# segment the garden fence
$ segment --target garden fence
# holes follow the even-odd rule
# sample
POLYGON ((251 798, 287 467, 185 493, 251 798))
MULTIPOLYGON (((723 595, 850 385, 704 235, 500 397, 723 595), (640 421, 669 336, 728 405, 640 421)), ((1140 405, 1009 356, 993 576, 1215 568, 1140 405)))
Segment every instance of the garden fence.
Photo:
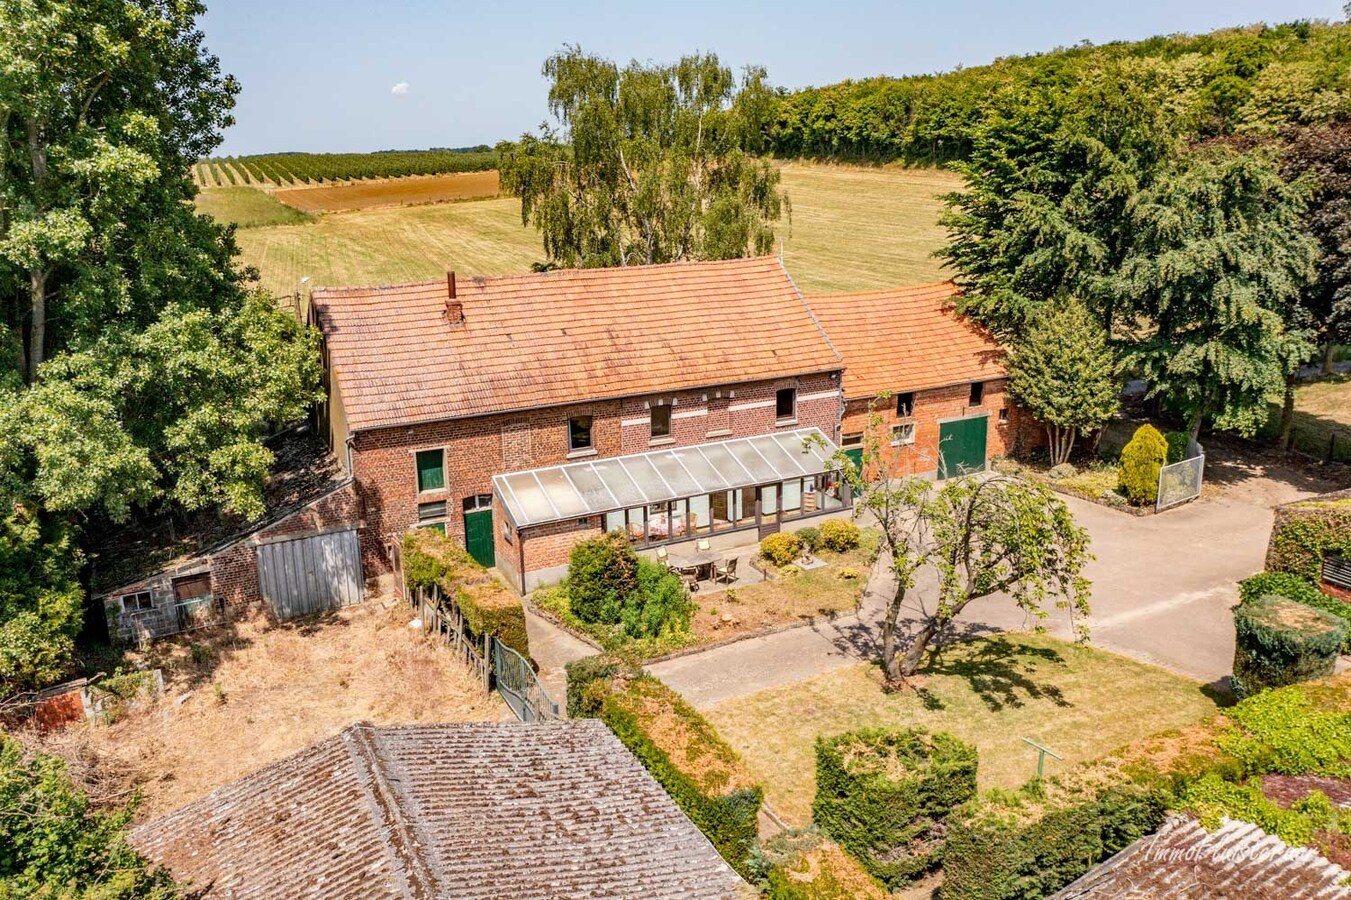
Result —
POLYGON ((1196 498, 1201 493, 1204 473, 1205 451, 1198 442, 1193 439, 1189 441, 1185 457, 1178 462, 1163 466, 1160 471, 1156 499, 1156 512, 1196 498))

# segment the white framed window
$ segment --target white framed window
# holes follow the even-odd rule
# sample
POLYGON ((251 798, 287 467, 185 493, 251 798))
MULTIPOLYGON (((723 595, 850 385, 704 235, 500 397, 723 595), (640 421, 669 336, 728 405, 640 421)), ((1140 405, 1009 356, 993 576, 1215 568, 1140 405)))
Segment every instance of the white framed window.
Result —
POLYGON ((998 412, 998 424, 1003 425, 1008 425, 1010 418, 1009 407, 1002 407, 998 412))
POLYGON ((121 605, 124 612, 132 612, 153 609, 154 605, 152 595, 150 591, 143 591, 121 596, 121 605))
POLYGON ((891 429, 891 442, 892 446, 905 446, 915 444, 915 426, 913 422, 893 425, 891 429))

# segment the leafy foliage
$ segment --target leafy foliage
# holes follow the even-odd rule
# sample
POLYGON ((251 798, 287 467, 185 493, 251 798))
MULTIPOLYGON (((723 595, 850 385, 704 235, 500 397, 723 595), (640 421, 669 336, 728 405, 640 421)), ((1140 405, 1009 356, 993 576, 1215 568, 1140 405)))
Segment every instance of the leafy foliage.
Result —
POLYGON ((659 263, 695 259, 730 259, 771 250, 774 224, 785 207, 777 169, 757 155, 763 148, 762 130, 772 97, 762 69, 748 68, 740 81, 711 54, 684 57, 675 65, 645 65, 635 61, 624 67, 568 46, 544 62, 543 74, 550 80, 549 107, 561 127, 498 145, 502 185, 522 198, 522 221, 540 228, 550 265, 591 267, 659 263))
POLYGON ((1322 502, 1313 500, 1289 504, 1277 510, 1267 560, 1267 568, 1276 571, 1290 572, 1312 582, 1321 581, 1324 556, 1329 553, 1351 554, 1351 497, 1342 502, 1322 502))
POLYGON ((623 607, 638 592, 638 559, 632 544, 621 531, 613 531, 597 537, 578 542, 572 549, 569 559, 569 573, 565 583, 573 614, 584 622, 614 624, 619 621, 623 607))
POLYGON ((858 547, 861 539, 861 530, 855 523, 842 519, 828 519, 819 526, 820 545, 823 549, 839 553, 847 552, 858 547))
POLYGON ((1225 817, 1251 822, 1295 847, 1312 844, 1321 831, 1345 831, 1351 824, 1351 815, 1337 810, 1323 793, 1315 790, 1286 808, 1265 797, 1258 779, 1242 783, 1226 781, 1216 773, 1208 773, 1184 786, 1179 799, 1180 808, 1194 814, 1206 828, 1217 828, 1225 817))
MULTIPOLYGON (((1262 572, 1239 582, 1240 602, 1251 602, 1268 595, 1278 596, 1328 612, 1346 621, 1351 630, 1351 604, 1336 599, 1325 594, 1314 584, 1297 575, 1286 572, 1262 572)), ((1343 652, 1351 651, 1351 634, 1343 646, 1343 652)))
POLYGON ((1080 301, 1066 300, 1048 306, 1035 315, 1026 333, 1011 346, 1007 362, 1010 392, 1047 430, 1052 466, 1067 463, 1078 434, 1103 427, 1118 410, 1120 388, 1119 363, 1104 330, 1080 301))
POLYGON ((1348 624, 1346 620, 1286 598, 1269 595, 1240 604, 1234 611, 1236 642, 1232 682, 1235 693, 1242 698, 1273 687, 1279 687, 1332 674, 1337 657, 1347 638, 1348 624))
POLYGON ((940 850, 935 828, 954 808, 976 794, 977 753, 973 747, 946 733, 930 734, 921 730, 867 730, 818 739, 816 747, 816 794, 813 806, 813 821, 863 863, 869 873, 894 890, 936 865, 940 850))
POLYGON ((81 603, 84 596, 77 578, 83 557, 73 545, 70 533, 60 522, 44 523, 30 506, 14 503, 0 521, 0 697, 59 681, 70 667, 74 651, 74 640, 82 622, 81 603))
POLYGON ((1179 462, 1185 459, 1190 445, 1190 436, 1182 432, 1169 432, 1164 435, 1165 442, 1167 446, 1166 463, 1171 464, 1179 462))
POLYGON ((137 898, 160 900, 180 896, 166 871, 152 866, 128 845, 125 833, 134 809, 130 806, 108 812, 95 808, 88 797, 70 783, 63 760, 48 755, 26 754, 17 741, 0 733, 0 896, 81 900, 119 900, 137 898))
POLYGON ((778 568, 792 564, 798 557, 802 550, 802 541, 796 533, 784 532, 779 532, 767 536, 760 541, 759 548, 759 556, 778 568))
POLYGON ((252 181, 283 183, 288 181, 315 182, 350 179, 389 178, 491 170, 497 166, 497 153, 485 146, 460 149, 439 149, 404 151, 381 151, 370 153, 281 153, 234 157, 213 157, 205 162, 217 164, 226 163, 252 181))
POLYGON ((1264 692, 1244 700, 1225 714, 1233 725, 1216 739, 1219 746, 1238 761, 1243 774, 1325 775, 1335 777, 1351 777, 1351 714, 1344 709, 1330 708, 1316 704, 1307 690, 1293 686, 1264 692))
POLYGON ((814 526, 810 526, 798 529, 795 533, 806 550, 815 553, 821 546, 821 533, 820 529, 814 526))
POLYGON ((1157 498, 1160 471, 1168 456, 1168 445, 1162 434, 1152 425, 1146 424, 1139 427, 1122 451, 1118 489, 1135 505, 1153 504, 1157 498))

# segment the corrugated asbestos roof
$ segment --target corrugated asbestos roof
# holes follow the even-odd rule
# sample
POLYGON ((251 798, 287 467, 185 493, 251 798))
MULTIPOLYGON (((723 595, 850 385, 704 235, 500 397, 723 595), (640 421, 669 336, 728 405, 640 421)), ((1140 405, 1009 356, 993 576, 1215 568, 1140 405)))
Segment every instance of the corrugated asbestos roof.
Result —
POLYGON ((1190 816, 1174 815, 1154 834, 1142 838, 1056 894, 1051 900, 1108 900, 1134 900, 1230 898, 1249 900, 1318 900, 1351 897, 1351 889, 1344 882, 1351 874, 1309 848, 1293 848, 1253 824, 1226 819, 1220 828, 1210 833, 1190 816))
POLYGON ((523 898, 719 898, 735 896, 744 885, 648 773, 600 721, 582 720, 536 725, 484 723, 379 727, 361 723, 133 831, 132 845, 208 898, 523 898))
POLYGON ((519 527, 570 519, 665 501, 817 475, 834 470, 831 457, 839 449, 816 427, 689 446, 643 452, 493 476, 494 488, 505 504, 512 522, 519 527))
POLYGON ((563 271, 457 280, 455 301, 462 305, 463 323, 451 322, 447 280, 373 288, 315 288, 311 299, 326 337, 331 368, 336 372, 349 427, 357 430, 840 369, 842 363, 778 259, 766 257, 724 261, 563 271))
POLYGON ((843 392, 846 399, 876 396, 883 392, 905 392, 1005 376, 1000 347, 989 334, 955 313, 954 299, 960 291, 952 281, 928 285, 855 293, 810 296, 806 299, 844 360, 843 392))

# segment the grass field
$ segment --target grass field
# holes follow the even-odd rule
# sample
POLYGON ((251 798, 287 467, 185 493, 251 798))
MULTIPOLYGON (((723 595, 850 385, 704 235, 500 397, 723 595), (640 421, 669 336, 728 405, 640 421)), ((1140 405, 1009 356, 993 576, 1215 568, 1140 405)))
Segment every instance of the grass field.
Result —
MULTIPOLYGON (((1326 459, 1331 448, 1333 460, 1351 464, 1351 376, 1339 375, 1300 384, 1296 389, 1292 442, 1295 448, 1317 459, 1326 459)), ((1279 433, 1281 409, 1279 403, 1272 403, 1267 424, 1260 434, 1264 440, 1275 441, 1279 433)))
MULTIPOLYGON (((524 272, 544 254, 535 228, 521 227, 519 200, 501 198, 472 202, 328 213, 309 225, 251 228, 238 235, 245 263, 259 268, 265 288, 290 293, 301 277, 309 275, 316 285, 381 284, 440 277, 450 268, 465 276, 524 272)), ((937 280, 947 276, 931 254, 945 239, 937 220, 941 206, 937 196, 958 186, 956 176, 938 171, 790 163, 784 166, 783 182, 793 206, 792 220, 780 228, 787 267, 805 293, 862 290, 937 280)))
POLYGON ((351 182, 346 184, 275 190, 272 195, 277 200, 310 213, 434 203, 496 196, 500 191, 498 172, 491 171, 428 176, 414 176, 376 181, 351 182))
POLYGON ((202 188, 196 199, 197 209, 212 216, 219 221, 236 224, 241 228, 248 228, 277 225, 297 225, 313 221, 312 217, 292 206, 280 202, 265 192, 249 187, 202 188))
POLYGON ((981 787, 1016 787, 1035 774, 1036 753, 1021 740, 1027 737, 1063 755, 1064 762, 1048 761, 1048 774, 1106 754, 1138 738, 1194 722, 1217 710, 1197 683, 1120 656, 1042 636, 1004 635, 951 646, 926 668, 923 692, 883 693, 877 668, 862 663, 810 679, 726 702, 705 711, 722 736, 740 752, 777 813, 793 825, 807 825, 815 789, 815 738, 865 727, 917 727, 947 731, 975 745, 979 752, 978 778, 981 787))

